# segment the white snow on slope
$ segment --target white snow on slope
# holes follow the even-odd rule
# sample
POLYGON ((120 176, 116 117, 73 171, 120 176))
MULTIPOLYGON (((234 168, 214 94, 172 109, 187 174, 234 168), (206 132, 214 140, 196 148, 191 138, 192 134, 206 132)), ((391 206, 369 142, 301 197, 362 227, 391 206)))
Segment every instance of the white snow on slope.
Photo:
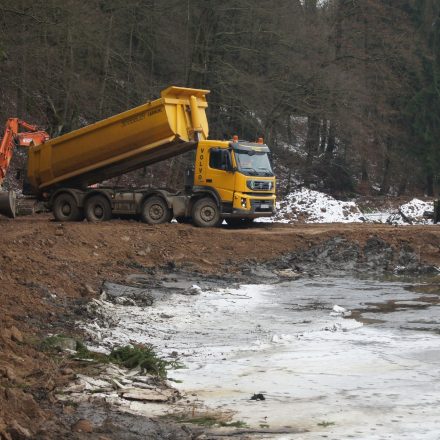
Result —
POLYGON ((386 222, 393 224, 433 224, 433 220, 424 217, 424 212, 429 211, 433 211, 433 202, 426 202, 416 198, 405 204, 401 205, 397 213, 390 215, 386 222))
POLYGON ((273 219, 274 222, 289 223, 299 222, 312 223, 332 223, 336 222, 351 223, 363 222, 365 220, 362 213, 354 202, 348 202, 340 201, 326 194, 306 188, 302 188, 292 192, 283 200, 278 204, 277 213, 273 219))
POLYGON ((433 224, 432 219, 424 218, 424 213, 433 210, 433 202, 428 202, 415 198, 409 202, 392 211, 363 213, 355 202, 340 201, 327 194, 313 190, 304 187, 304 188, 297 189, 287 195, 284 199, 277 203, 277 212, 275 216, 271 218, 261 218, 256 220, 260 222, 299 223, 358 223, 362 222, 381 223, 386 223, 395 225, 424 224, 424 225, 433 224))

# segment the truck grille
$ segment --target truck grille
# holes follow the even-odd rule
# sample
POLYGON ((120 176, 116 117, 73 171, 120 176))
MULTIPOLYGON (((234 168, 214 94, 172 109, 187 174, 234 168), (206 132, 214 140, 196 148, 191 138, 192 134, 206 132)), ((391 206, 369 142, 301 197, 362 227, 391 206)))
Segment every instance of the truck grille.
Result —
POLYGON ((252 190, 257 191, 268 191, 273 189, 273 182, 271 181, 265 180, 261 181, 257 180, 248 180, 247 183, 247 187, 252 190))
POLYGON ((270 181, 254 181, 253 184, 253 189, 256 190, 271 190, 272 188, 272 182, 270 181))

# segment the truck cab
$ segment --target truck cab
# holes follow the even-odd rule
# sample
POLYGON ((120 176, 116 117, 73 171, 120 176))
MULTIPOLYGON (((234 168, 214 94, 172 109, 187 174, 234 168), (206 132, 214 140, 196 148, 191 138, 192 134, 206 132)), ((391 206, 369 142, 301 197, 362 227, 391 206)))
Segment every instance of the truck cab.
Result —
POLYGON ((272 170, 269 158, 270 149, 261 140, 257 143, 239 141, 236 137, 231 141, 200 141, 197 148, 194 177, 194 191, 211 191, 221 208, 221 217, 225 219, 230 223, 245 219, 250 220, 257 217, 272 216, 275 211, 275 177, 272 170))

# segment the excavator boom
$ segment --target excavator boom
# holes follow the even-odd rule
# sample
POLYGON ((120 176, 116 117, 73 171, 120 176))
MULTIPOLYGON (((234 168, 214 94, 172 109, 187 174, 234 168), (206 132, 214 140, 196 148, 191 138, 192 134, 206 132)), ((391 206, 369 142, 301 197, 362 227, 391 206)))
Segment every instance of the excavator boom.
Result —
MULTIPOLYGON (((6 123, 5 130, 0 145, 0 188, 6 176, 14 151, 15 147, 28 147, 38 145, 43 143, 49 139, 49 135, 45 131, 41 130, 36 126, 28 123, 17 118, 9 118, 6 123), (22 127, 25 131, 19 132, 22 127)), ((15 217, 15 195, 11 191, 7 192, 0 192, 0 213, 10 217, 15 217)))
POLYGON ((50 139, 49 136, 45 131, 41 130, 36 126, 28 123, 17 118, 9 118, 6 123, 4 134, 1 141, 0 148, 0 185, 1 185, 5 177, 16 146, 23 147, 28 147, 41 144, 50 139), (20 132, 20 128, 23 128, 28 131, 20 132))

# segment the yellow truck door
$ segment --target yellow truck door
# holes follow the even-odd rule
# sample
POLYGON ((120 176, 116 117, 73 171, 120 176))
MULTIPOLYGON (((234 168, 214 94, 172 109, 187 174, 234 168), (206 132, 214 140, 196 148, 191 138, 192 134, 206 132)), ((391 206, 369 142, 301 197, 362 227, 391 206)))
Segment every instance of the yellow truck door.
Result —
POLYGON ((235 185, 235 174, 233 170, 234 166, 232 160, 229 150, 213 146, 209 148, 206 157, 206 162, 205 185, 215 188, 219 195, 223 203, 232 203, 233 201, 235 185))

